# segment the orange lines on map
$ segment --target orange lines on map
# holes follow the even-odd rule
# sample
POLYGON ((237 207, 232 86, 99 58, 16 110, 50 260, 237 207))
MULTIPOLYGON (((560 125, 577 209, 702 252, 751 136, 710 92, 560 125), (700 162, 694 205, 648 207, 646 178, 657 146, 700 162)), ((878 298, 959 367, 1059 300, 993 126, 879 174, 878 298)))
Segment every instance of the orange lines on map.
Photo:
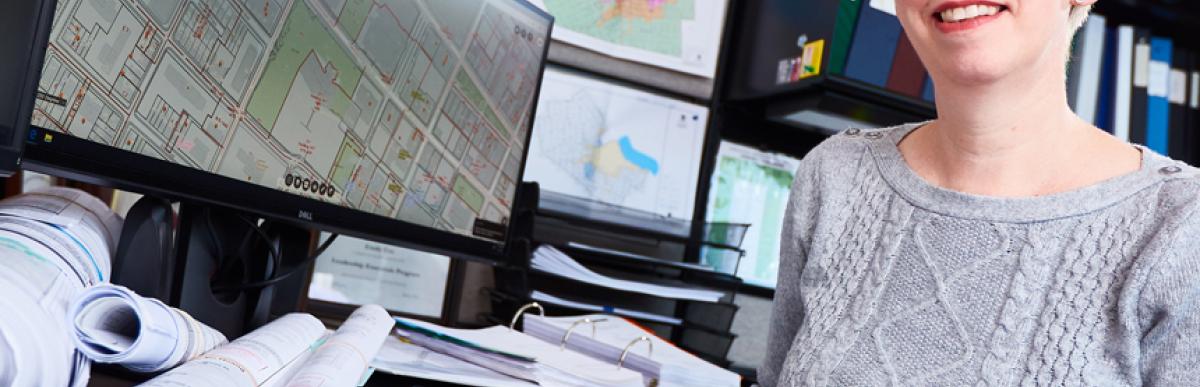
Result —
POLYGON ((674 4, 678 0, 611 0, 611 5, 604 12, 601 17, 597 22, 597 26, 602 26, 617 18, 630 19, 642 18, 648 22, 664 18, 665 9, 667 5, 674 4))

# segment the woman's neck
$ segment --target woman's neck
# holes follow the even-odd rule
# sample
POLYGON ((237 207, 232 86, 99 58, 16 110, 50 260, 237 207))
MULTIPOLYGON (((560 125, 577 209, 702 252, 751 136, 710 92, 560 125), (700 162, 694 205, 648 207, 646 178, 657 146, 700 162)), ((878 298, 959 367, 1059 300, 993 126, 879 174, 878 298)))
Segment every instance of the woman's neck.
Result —
POLYGON ((956 83, 950 80, 937 80, 938 119, 913 133, 899 145, 911 168, 932 184, 957 191, 989 196, 1012 197, 1038 196, 1075 189, 1136 170, 1141 162, 1136 150, 1107 135, 1075 116, 1067 104, 1064 72, 1031 70, 1013 74, 1013 79, 998 80, 985 85, 956 83), (1109 154, 1108 160, 1097 155, 1109 154), (1110 157, 1115 152, 1122 157, 1110 157))

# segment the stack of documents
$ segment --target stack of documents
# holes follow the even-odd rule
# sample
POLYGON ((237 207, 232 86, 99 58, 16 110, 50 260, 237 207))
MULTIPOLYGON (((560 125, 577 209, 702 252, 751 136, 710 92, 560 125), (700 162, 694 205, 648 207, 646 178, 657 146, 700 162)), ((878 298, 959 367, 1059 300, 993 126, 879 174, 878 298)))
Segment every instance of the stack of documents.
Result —
POLYGON ((68 321, 73 324, 73 339, 78 350, 93 361, 120 364, 131 370, 141 372, 155 372, 171 368, 195 358, 221 344, 226 342, 225 335, 199 322, 183 311, 170 307, 155 299, 140 296, 125 287, 105 284, 89 288, 77 297, 68 310, 68 321))
POLYGON ((204 354, 145 383, 143 387, 239 387, 282 386, 308 358, 312 349, 326 332, 324 325, 313 316, 301 313, 292 313, 279 318, 260 328, 204 354))
POLYGON ((71 341, 66 312, 72 297, 87 287, 105 282, 110 274, 111 255, 119 238, 121 219, 99 200, 79 190, 56 187, 29 193, 0 202, 0 267, 0 310, 6 311, 0 321, 0 386, 86 386, 90 370, 89 360, 77 351, 71 341))
POLYGON ((322 323, 313 316, 303 313, 288 314, 232 342, 222 345, 151 380, 142 386, 181 387, 254 387, 299 386, 346 387, 358 386, 368 370, 370 359, 374 358, 394 325, 393 321, 384 309, 377 305, 366 305, 355 311, 336 332, 329 334, 322 323))
POLYGON ((682 319, 645 312, 621 308, 591 304, 564 299, 550 294, 534 290, 531 294, 530 298, 534 301, 547 305, 555 305, 568 308, 587 311, 608 313, 631 318, 661 323, 671 325, 682 325, 682 319))
POLYGON ((376 305, 366 305, 359 308, 331 335, 321 344, 290 379, 287 386, 292 387, 312 386, 333 387, 341 386, 345 387, 358 386, 368 368, 372 359, 376 356, 395 323, 383 307, 376 305))
POLYGON ((591 271, 561 251, 549 245, 544 245, 535 250, 531 264, 533 269, 602 287, 672 299, 708 302, 717 302, 725 296, 724 292, 712 290, 691 288, 675 287, 612 278, 591 271))
POLYGON ((541 385, 566 386, 644 386, 642 374, 626 369, 619 369, 615 366, 557 346, 531 336, 499 326, 475 330, 447 328, 411 319, 397 318, 398 333, 415 343, 424 347, 518 379, 535 382, 541 385))
POLYGON ((527 334, 545 341, 562 345, 571 350, 608 363, 617 364, 628 346, 633 345, 623 361, 623 366, 641 372, 649 383, 656 379, 659 386, 690 386, 737 387, 742 382, 737 374, 716 366, 680 349, 631 322, 616 316, 598 315, 563 317, 546 317, 525 315, 523 330, 527 334), (634 344, 639 340, 649 340, 652 344, 644 348, 634 344), (580 324, 584 320, 592 322, 580 324))
POLYGON ((466 385, 496 387, 534 387, 538 385, 531 382, 514 378, 454 357, 431 350, 395 336, 389 336, 371 365, 378 371, 426 380, 433 380, 466 385))

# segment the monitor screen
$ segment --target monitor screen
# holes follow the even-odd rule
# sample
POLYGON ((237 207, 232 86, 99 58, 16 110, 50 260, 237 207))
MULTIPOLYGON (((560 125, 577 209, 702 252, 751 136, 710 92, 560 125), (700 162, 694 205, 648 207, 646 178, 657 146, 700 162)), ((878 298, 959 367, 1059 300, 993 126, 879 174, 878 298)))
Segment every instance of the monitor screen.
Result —
POLYGON ((750 224, 739 241, 725 241, 739 244, 745 255, 732 254, 726 249, 713 247, 705 248, 701 255, 701 262, 724 272, 734 274, 748 283, 774 288, 779 267, 780 245, 784 218, 799 160, 786 155, 766 152, 734 143, 722 141, 720 147, 710 189, 706 222, 750 224))
MULTIPOLYGON (((552 18, 523 0, 242 0, 151 0, 129 1, 61 0, 57 5, 32 122, 37 127, 293 195, 486 242, 503 242, 525 154, 552 18)), ((154 167, 147 171, 162 190, 188 190, 188 170, 154 167)), ((261 189, 246 200, 268 201, 261 189)), ((343 217, 341 228, 355 228, 354 219, 343 217)), ((370 230, 366 233, 387 233, 395 230, 370 230)), ((54 146, 37 138, 38 146, 54 146)))
POLYGON ((646 212, 662 217, 687 220, 692 219, 709 113, 705 107, 623 86, 600 79, 548 67, 543 84, 526 167, 525 181, 537 181, 542 189, 646 212))

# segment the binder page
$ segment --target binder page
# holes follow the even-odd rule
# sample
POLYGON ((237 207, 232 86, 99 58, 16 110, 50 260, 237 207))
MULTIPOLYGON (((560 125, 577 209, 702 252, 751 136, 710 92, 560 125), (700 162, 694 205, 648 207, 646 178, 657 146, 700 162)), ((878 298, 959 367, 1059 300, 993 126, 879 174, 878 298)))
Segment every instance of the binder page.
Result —
POLYGON ((293 313, 284 316, 242 337, 206 353, 201 356, 147 382, 142 386, 177 387, 258 387, 299 357, 305 355, 324 333, 325 329, 321 322, 311 315, 302 313, 293 313))
POLYGON ((137 372, 155 372, 174 367, 192 359, 226 342, 225 335, 197 321, 185 312, 164 304, 159 300, 140 296, 128 289, 117 285, 100 285, 88 289, 79 295, 68 309, 68 320, 73 326, 73 338, 76 346, 83 354, 95 361, 103 363, 117 363, 137 372))
POLYGON ((351 387, 355 386, 374 358, 395 324, 391 317, 383 307, 371 304, 360 307, 330 336, 324 341, 306 361, 299 372, 291 378, 287 385, 293 387, 351 387))
MULTIPOLYGON (((740 376, 701 359, 679 348, 637 325, 617 316, 596 314, 584 316, 556 317, 526 316, 526 329, 531 328, 544 331, 540 336, 546 336, 547 327, 554 327, 556 331, 565 332, 576 321, 585 318, 606 320, 596 323, 596 335, 592 338, 590 326, 577 326, 568 343, 568 347, 581 348, 583 352, 596 354, 610 361, 615 360, 629 343, 644 336, 653 341, 653 350, 650 354, 643 344, 635 345, 626 359, 627 365, 632 368, 653 369, 652 364, 661 364, 659 386, 740 386, 740 376)), ((553 340, 555 344, 559 343, 561 335, 553 340)))
MULTIPOLYGON (((534 358, 538 367, 534 378, 541 383, 553 382, 549 378, 567 377, 572 380, 587 383, 615 386, 622 385, 641 385, 642 375, 631 370, 619 370, 612 364, 606 363, 569 350, 561 350, 556 346, 518 331, 512 331, 507 327, 496 326, 482 329, 452 329, 408 319, 398 319, 408 324, 419 326, 442 335, 438 342, 463 341, 473 343, 481 347, 519 354, 534 358)), ((478 358, 465 356, 461 359, 485 366, 493 365, 478 358)), ((451 355, 460 355, 461 353, 447 353, 451 355)))

